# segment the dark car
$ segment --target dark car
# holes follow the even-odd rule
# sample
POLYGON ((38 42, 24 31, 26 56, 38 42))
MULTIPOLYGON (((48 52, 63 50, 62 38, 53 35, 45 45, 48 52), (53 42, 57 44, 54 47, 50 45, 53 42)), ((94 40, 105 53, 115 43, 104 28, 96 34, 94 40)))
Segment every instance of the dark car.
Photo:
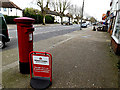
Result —
POLYGON ((4 16, 0 13, 0 49, 1 49, 5 47, 5 43, 10 41, 10 38, 9 38, 7 26, 4 16))

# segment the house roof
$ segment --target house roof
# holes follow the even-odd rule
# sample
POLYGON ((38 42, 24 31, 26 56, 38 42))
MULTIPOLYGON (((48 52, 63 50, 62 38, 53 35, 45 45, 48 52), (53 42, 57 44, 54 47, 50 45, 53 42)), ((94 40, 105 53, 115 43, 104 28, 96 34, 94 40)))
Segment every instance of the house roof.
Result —
POLYGON ((21 10, 23 10, 15 4, 9 0, 1 0, 0 3, 0 7, 7 8, 15 8, 21 10))
POLYGON ((72 18, 74 17, 70 14, 68 13, 67 13, 66 16, 72 18))
POLYGON ((48 14, 59 16, 59 13, 55 11, 48 10, 47 13, 48 14))

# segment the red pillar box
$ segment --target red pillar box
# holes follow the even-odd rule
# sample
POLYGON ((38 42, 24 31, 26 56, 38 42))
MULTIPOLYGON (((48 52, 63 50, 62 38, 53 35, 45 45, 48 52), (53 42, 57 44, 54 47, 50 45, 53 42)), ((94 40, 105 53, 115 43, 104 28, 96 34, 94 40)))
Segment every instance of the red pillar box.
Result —
POLYGON ((18 38, 19 54, 19 62, 20 72, 24 74, 29 74, 30 73, 29 60, 29 54, 32 50, 33 52, 33 32, 34 30, 33 25, 32 25, 35 20, 31 18, 23 17, 19 18, 15 18, 14 20, 17 24, 17 28, 18 38))
POLYGON ((52 86, 52 55, 50 53, 44 52, 38 52, 32 51, 30 54, 29 61, 30 59, 29 63, 30 61, 30 75, 31 79, 30 84, 32 88, 37 89, 45 89, 49 87, 51 84, 52 86))

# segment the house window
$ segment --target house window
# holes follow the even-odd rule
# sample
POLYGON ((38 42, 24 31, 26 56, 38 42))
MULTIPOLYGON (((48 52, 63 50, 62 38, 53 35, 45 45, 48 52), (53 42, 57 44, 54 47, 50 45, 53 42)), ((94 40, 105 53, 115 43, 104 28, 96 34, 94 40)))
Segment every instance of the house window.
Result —
POLYGON ((3 11, 7 11, 7 8, 3 8, 3 11))
POLYGON ((11 13, 12 12, 12 8, 10 8, 11 13))
POLYGON ((116 19, 116 26, 114 36, 116 36, 116 37, 120 42, 120 13, 119 11, 116 19))

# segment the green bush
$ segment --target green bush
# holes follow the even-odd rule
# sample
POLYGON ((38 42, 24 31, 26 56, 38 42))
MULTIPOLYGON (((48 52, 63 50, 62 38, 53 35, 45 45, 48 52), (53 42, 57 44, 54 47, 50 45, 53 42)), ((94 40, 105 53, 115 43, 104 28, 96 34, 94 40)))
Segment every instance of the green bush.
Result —
POLYGON ((45 22, 49 24, 52 23, 54 23, 54 17, 50 16, 46 16, 45 18, 45 22))
MULTIPOLYGON (((39 24, 43 23, 43 16, 39 14, 40 15, 27 15, 24 17, 28 17, 36 19, 35 20, 34 24, 35 22, 35 24, 39 24)), ((54 23, 54 17, 47 15, 45 18, 45 22, 48 24, 54 23)))
POLYGON ((7 24, 15 24, 14 19, 14 18, 18 18, 20 16, 10 16, 4 15, 5 19, 7 24))
MULTIPOLYGON (((27 15, 24 17, 29 17, 35 19, 34 25, 35 24, 39 24, 43 23, 43 16, 39 14, 40 15, 29 15, 31 14, 27 15)), ((45 16, 45 22, 48 24, 54 23, 54 17, 53 17, 49 15, 45 16)))
MULTIPOLYGON (((29 17, 35 19, 34 25, 35 24, 39 24, 43 23, 43 16, 39 14, 40 15, 32 15, 28 14, 25 16, 23 17, 29 17)), ((9 24, 17 24, 14 22, 14 18, 18 18, 20 16, 10 16, 4 15, 5 19, 8 25, 9 24)), ((50 24, 54 23, 54 17, 53 17, 49 15, 48 14, 45 18, 45 22, 48 24, 50 24)))
MULTIPOLYGON (((31 8, 27 8, 23 10, 23 16, 26 17, 34 18, 35 20, 34 24, 35 22, 35 24, 39 24, 43 23, 43 16, 41 15, 39 10, 31 8), (36 15, 36 13, 37 13, 37 14, 36 15)), ((46 23, 51 24, 49 23, 54 23, 54 17, 50 16, 51 15, 46 15, 45 20, 46 23)))
POLYGON ((35 24, 41 24, 42 22, 42 18, 44 18, 40 15, 31 15, 27 16, 27 15, 24 17, 29 17, 35 19, 34 25, 35 24))

